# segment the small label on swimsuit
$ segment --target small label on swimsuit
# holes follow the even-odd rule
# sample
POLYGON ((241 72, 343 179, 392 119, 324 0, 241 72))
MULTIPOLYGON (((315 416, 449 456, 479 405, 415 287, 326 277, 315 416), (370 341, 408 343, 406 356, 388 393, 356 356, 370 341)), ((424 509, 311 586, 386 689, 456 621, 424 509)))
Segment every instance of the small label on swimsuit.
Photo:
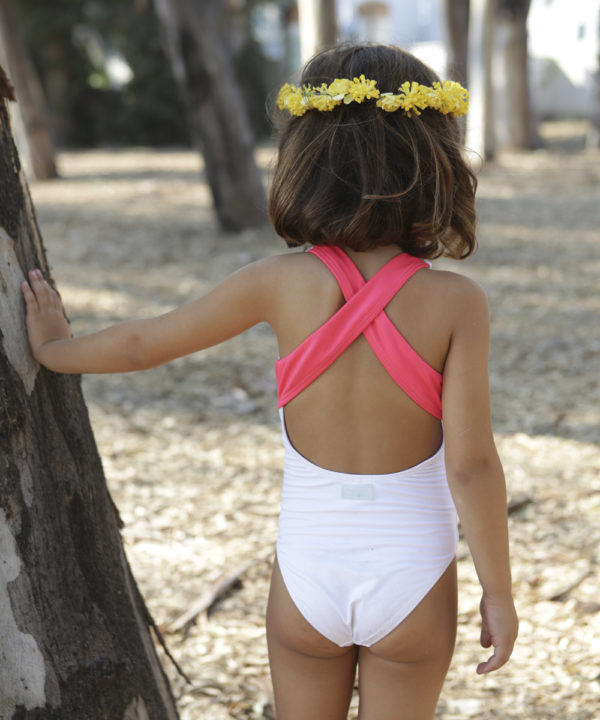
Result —
POLYGON ((342 499, 359 500, 375 500, 375 490, 373 484, 342 484, 342 499))

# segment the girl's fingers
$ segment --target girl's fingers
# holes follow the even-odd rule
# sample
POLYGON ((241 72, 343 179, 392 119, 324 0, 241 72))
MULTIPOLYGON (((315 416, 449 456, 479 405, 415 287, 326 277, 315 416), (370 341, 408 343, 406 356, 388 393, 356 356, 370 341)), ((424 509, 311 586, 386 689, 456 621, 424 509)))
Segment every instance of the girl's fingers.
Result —
POLYGON ((487 628, 483 627, 481 631, 480 638, 480 642, 481 646, 485 648, 489 648, 492 643, 492 639, 491 635, 487 629, 487 628))
POLYGON ((494 648, 494 654, 485 662, 479 664, 476 670, 477 674, 486 674, 497 670, 505 664, 510 656, 510 652, 507 652, 501 645, 494 648))
POLYGON ((21 286, 28 313, 38 315, 48 312, 52 313, 63 308, 58 295, 47 282, 39 269, 35 269, 28 272, 28 279, 23 281, 21 286))
POLYGON ((23 281, 21 284, 21 287, 25 301, 28 312, 31 311, 37 311, 39 308, 38 304, 37 299, 32 289, 27 281, 23 281))
POLYGON ((36 269, 29 272, 29 284, 40 308, 41 309, 55 304, 55 300, 59 298, 44 278, 40 270, 36 269))
POLYGON ((30 284, 36 296, 44 292, 46 283, 40 271, 38 270, 33 270, 29 272, 29 276, 30 284))

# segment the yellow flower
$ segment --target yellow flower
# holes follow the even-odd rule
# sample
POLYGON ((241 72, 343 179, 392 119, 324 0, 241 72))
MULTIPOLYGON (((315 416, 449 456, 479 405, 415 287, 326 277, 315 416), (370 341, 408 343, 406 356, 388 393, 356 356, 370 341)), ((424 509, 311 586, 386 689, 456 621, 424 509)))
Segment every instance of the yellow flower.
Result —
POLYGON ((371 80, 367 80, 362 73, 359 78, 354 77, 352 82, 348 87, 346 96, 344 99, 344 103, 356 102, 361 103, 366 99, 375 98, 379 96, 380 92, 375 86, 377 81, 371 80))
POLYGON ((432 87, 426 88, 428 101, 427 107, 440 111, 441 106, 442 102, 441 84, 438 82, 434 82, 432 87))
POLYGON ((381 93, 376 87, 376 81, 367 79, 362 74, 352 80, 341 78, 334 79, 328 86, 325 82, 316 87, 306 84, 300 88, 286 83, 279 92, 277 102, 278 108, 288 110, 293 116, 301 116, 311 109, 319 111, 330 111, 342 102, 349 104, 353 102, 362 103, 365 99, 377 98, 376 105, 385 111, 390 112, 402 109, 408 117, 421 114, 422 109, 428 108, 457 117, 466 114, 469 104, 469 93, 461 85, 452 81, 434 82, 431 87, 408 81, 404 82, 399 89, 399 94, 389 93, 381 93))
POLYGON ((285 109, 286 105, 286 100, 291 90, 292 86, 288 83, 283 85, 278 94, 277 103, 276 103, 280 110, 285 109))
POLYGON ((285 109, 295 116, 300 116, 304 115, 308 108, 302 89, 286 83, 281 89, 278 96, 277 103, 278 107, 282 110, 285 109))
POLYGON ((376 103, 376 105, 385 111, 389 112, 393 112, 397 110, 401 107, 402 98, 400 95, 396 95, 392 93, 382 93, 376 103))
POLYGON ((308 108, 311 109, 315 109, 319 111, 331 111, 341 101, 337 101, 329 95, 314 95, 309 97, 308 108))
POLYGON ((440 99, 440 104, 439 111, 445 114, 451 113, 453 116, 458 117, 464 115, 468 110, 468 91, 458 83, 451 81, 445 81, 442 83, 434 83, 434 86, 440 99))
POLYGON ((413 114, 420 115, 420 111, 428 106, 428 92, 429 88, 413 81, 412 83, 407 81, 398 89, 403 95, 401 105, 406 114, 410 116, 413 114))
POLYGON ((346 94, 353 83, 347 79, 336 79, 327 87, 327 92, 337 100, 338 99, 341 101, 346 94))

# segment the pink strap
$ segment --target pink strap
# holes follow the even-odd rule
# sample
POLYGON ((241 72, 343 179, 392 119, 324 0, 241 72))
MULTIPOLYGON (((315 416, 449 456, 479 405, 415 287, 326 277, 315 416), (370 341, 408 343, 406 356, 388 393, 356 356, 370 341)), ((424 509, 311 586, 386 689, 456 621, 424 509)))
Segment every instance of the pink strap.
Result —
POLYGON ((419 356, 400 334, 383 310, 392 298, 412 275, 428 265, 422 260, 403 253, 387 262, 367 283, 344 250, 333 246, 318 246, 309 250, 325 263, 337 280, 347 302, 336 313, 289 354, 276 363, 276 374, 278 389, 278 407, 284 406, 318 377, 362 332, 392 378, 420 406, 435 417, 441 418, 441 390, 442 376, 419 356))

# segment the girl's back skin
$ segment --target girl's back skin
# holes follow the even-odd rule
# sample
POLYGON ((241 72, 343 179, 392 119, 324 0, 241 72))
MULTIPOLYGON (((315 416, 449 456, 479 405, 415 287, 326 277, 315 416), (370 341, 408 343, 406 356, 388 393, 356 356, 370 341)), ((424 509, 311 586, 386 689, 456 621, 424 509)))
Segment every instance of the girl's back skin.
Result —
MULTIPOLYGON (((387 372, 362 334, 312 383, 285 405, 285 427, 294 449, 316 466, 340 473, 379 475, 412 468, 435 454, 444 439, 447 480, 483 588, 481 645, 495 648, 492 656, 476 668, 479 674, 498 669, 509 659, 518 628, 511 592, 504 479, 491 431, 487 369, 489 325, 486 297, 477 284, 455 273, 423 270, 415 273, 385 307, 388 317, 420 357, 443 376, 443 424, 408 397, 387 372)), ((32 353, 41 363, 58 372, 117 372, 146 369, 223 341, 262 321, 269 323, 277 337, 280 357, 285 357, 328 320, 345 302, 339 285, 327 267, 313 254, 300 252, 259 261, 233 274, 206 296, 158 318, 123 323, 90 336, 71 339, 60 301, 36 270, 23 285, 32 353)), ((347 716, 357 665, 359 669, 360 717, 364 720, 431 720, 453 652, 456 628, 456 564, 453 560, 426 596, 398 626, 374 645, 341 647, 320 634, 298 610, 275 563, 267 612, 267 633, 278 720, 342 720, 347 716)), ((403 249, 402 243, 376 242, 359 249, 338 241, 366 281, 403 249)), ((341 50, 342 60, 360 61, 360 49, 341 50)), ((420 253, 422 257, 436 256, 440 251, 420 253)), ((309 239, 301 236, 292 245, 309 239)), ((389 63, 389 50, 382 50, 389 63)))

